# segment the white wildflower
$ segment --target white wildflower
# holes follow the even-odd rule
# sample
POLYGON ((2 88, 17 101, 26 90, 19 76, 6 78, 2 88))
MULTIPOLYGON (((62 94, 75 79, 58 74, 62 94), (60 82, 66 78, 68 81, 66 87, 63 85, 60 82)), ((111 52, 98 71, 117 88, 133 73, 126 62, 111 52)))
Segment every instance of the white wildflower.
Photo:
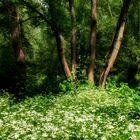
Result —
POLYGON ((0 118, 0 127, 2 127, 3 126, 3 122, 0 118))
POLYGON ((123 115, 119 115, 119 121, 121 121, 125 120, 125 116, 123 115))
POLYGON ((102 120, 101 117, 102 116, 97 116, 96 120, 99 122, 102 120))
POLYGON ((13 125, 17 124, 17 122, 18 121, 14 120, 10 123, 13 125))
POLYGON ((102 136, 101 139, 102 140, 107 140, 106 136, 102 136))
POLYGON ((132 135, 130 138, 132 140, 138 140, 136 136, 133 134, 132 135))
POLYGON ((42 136, 44 137, 48 137, 48 134, 47 133, 43 133, 42 136))
POLYGON ((84 122, 84 120, 85 119, 81 118, 76 117, 75 121, 78 123, 84 122))
POLYGON ((112 129, 115 127, 111 124, 113 123, 110 123, 105 126, 107 127, 105 128, 112 129))
POLYGON ((135 127, 131 122, 128 126, 128 130, 132 131, 136 128, 135 127))
POLYGON ((44 127, 46 131, 50 131, 55 132, 59 130, 57 127, 50 123, 49 123, 45 125, 44 126, 44 127))
POLYGON ((96 129, 98 127, 97 124, 92 124, 92 129, 96 129))
POLYGON ((130 123, 128 126, 128 129, 131 131, 136 131, 140 132, 140 126, 135 125, 130 123))
POLYGON ((17 133, 15 133, 14 137, 15 139, 19 138, 19 134, 17 133))

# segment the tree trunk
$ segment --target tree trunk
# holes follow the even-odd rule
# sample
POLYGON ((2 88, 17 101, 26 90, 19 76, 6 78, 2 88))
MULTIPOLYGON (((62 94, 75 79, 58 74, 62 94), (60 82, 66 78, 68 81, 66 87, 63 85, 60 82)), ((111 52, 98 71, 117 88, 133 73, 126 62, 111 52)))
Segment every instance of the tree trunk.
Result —
POLYGON ((112 46, 114 46, 114 48, 111 55, 110 56, 110 60, 109 58, 108 64, 104 71, 102 73, 100 79, 100 84, 103 88, 105 86, 106 80, 107 77, 111 69, 112 68, 118 54, 119 50, 121 46, 122 41, 125 27, 128 10, 131 2, 131 0, 124 0, 123 2, 123 6, 121 10, 120 16, 118 22, 116 31, 115 36, 113 41, 112 46))
POLYGON ((9 0, 3 0, 3 4, 4 3, 6 7, 8 12, 9 18, 10 24, 9 22, 10 31, 11 35, 12 43, 13 48, 16 59, 16 61, 20 63, 24 63, 25 61, 25 54, 22 47, 21 33, 20 22, 19 9, 18 5, 15 4, 9 0))
POLYGON ((4 0, 2 1, 5 6, 6 6, 8 15, 9 17, 9 28, 11 36, 13 51, 14 49, 14 53, 16 60, 17 68, 17 72, 22 75, 23 74, 25 74, 25 54, 22 47, 21 31, 20 24, 19 24, 20 22, 19 9, 18 5, 14 4, 12 1, 8 0, 4 0))
POLYGON ((11 27, 11 31, 12 43, 16 58, 16 61, 19 63, 25 63, 25 54, 22 47, 21 32, 21 30, 19 22, 19 9, 18 7, 14 5, 13 7, 12 5, 11 18, 11 23, 12 21, 11 25, 12 23, 11 27))
POLYGON ((66 77, 69 78, 71 77, 71 74, 68 64, 65 54, 64 49, 64 40, 62 35, 59 29, 59 26, 56 20, 55 19, 57 11, 56 6, 57 8, 57 1, 58 0, 54 1, 49 0, 48 3, 49 1, 49 10, 51 17, 51 23, 50 21, 51 25, 51 28, 54 33, 56 41, 58 53, 59 59, 62 67, 62 71, 63 70, 66 77))
POLYGON ((75 11, 74 0, 69 0, 70 13, 71 17, 71 24, 72 28, 71 35, 71 48, 72 62, 72 71, 73 77, 76 77, 76 73, 75 75, 76 71, 76 59, 77 61, 76 52, 76 31, 77 33, 76 25, 76 16, 75 11))
POLYGON ((58 0, 54 1, 49 0, 48 2, 49 6, 49 11, 51 16, 51 20, 45 16, 39 11, 35 8, 29 3, 24 0, 23 1, 23 3, 28 7, 38 14, 50 27, 52 31, 54 34, 56 40, 57 48, 59 59, 62 69, 64 72, 64 73, 67 78, 71 77, 71 73, 69 68, 67 60, 65 56, 64 49, 63 37, 60 31, 59 30, 57 23, 57 21, 55 21, 55 17, 58 16, 54 14, 58 12, 54 11, 57 9, 55 9, 56 7, 57 1, 58 0))
POLYGON ((11 4, 10 3, 11 9, 10 14, 11 12, 10 18, 11 24, 11 28, 10 28, 11 30, 12 44, 16 60, 17 72, 17 79, 18 77, 17 82, 19 83, 20 81, 20 85, 19 85, 20 87, 23 86, 24 81, 25 83, 26 72, 25 59, 25 55, 24 51, 22 47, 21 31, 20 23, 19 25, 20 20, 19 13, 19 9, 17 5, 11 4))
POLYGON ((91 0, 91 29, 90 44, 90 54, 91 52, 90 57, 90 65, 88 71, 88 79, 90 83, 94 83, 94 79, 95 67, 96 51, 96 5, 97 1, 95 0, 91 0))
POLYGON ((62 66, 62 70, 63 69, 65 74, 67 78, 70 78, 71 77, 71 73, 69 68, 68 63, 65 56, 64 49, 63 38, 60 32, 59 31, 55 31, 55 35, 57 46, 58 53, 60 62, 62 66))
POLYGON ((2 1, 5 6, 7 10, 7 13, 9 17, 9 30, 11 35, 12 47, 14 52, 16 63, 16 69, 15 67, 16 74, 14 78, 14 82, 11 88, 12 92, 15 94, 19 95, 19 92, 20 94, 22 88, 20 87, 24 87, 25 82, 26 78, 26 71, 25 58, 25 54, 22 47, 21 30, 20 24, 20 20, 19 9, 18 5, 14 3, 10 0, 4 0, 2 1))

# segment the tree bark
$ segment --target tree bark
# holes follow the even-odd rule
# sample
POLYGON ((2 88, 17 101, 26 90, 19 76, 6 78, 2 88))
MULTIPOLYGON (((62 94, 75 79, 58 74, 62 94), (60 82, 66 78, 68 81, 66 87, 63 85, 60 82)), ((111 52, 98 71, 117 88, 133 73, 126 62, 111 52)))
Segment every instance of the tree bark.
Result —
POLYGON ((15 70, 14 81, 10 90, 12 92, 18 96, 21 91, 22 88, 20 87, 24 87, 25 82, 26 78, 26 71, 25 58, 25 54, 23 49, 22 46, 21 30, 20 23, 20 13, 18 4, 16 4, 10 0, 4 0, 2 1, 6 8, 8 16, 9 16, 9 29, 11 36, 11 38, 12 46, 15 58, 16 64, 15 70))
POLYGON ((11 16, 12 19, 10 20, 13 21, 11 28, 11 31, 12 43, 16 58, 16 61, 19 63, 24 63, 25 61, 25 54, 22 47, 21 32, 21 30, 19 22, 19 8, 17 6, 13 6, 11 16))
POLYGON ((90 83, 94 83, 94 79, 95 67, 96 53, 96 7, 97 1, 95 0, 91 0, 91 28, 90 43, 90 54, 91 52, 90 57, 90 65, 88 71, 88 79, 90 83))
POLYGON ((51 17, 51 23, 50 21, 51 25, 51 28, 54 33, 56 41, 58 54, 59 58, 62 68, 62 70, 63 70, 66 77, 69 78, 71 77, 71 74, 70 69, 68 65, 68 62, 65 55, 64 48, 64 40, 62 35, 59 29, 59 27, 57 21, 55 20, 55 16, 58 16, 54 13, 57 13, 56 9, 57 3, 57 1, 53 2, 55 1, 51 2, 53 1, 49 0, 49 10, 51 17))
POLYGON ((103 88, 104 87, 106 83, 106 79, 111 69, 112 68, 118 54, 119 50, 121 46, 122 41, 125 27, 126 21, 127 16, 129 7, 130 6, 131 0, 124 0, 123 2, 123 6, 121 10, 120 16, 118 22, 115 35, 113 40, 112 45, 114 48, 111 55, 110 56, 107 66, 103 72, 102 73, 100 79, 100 84, 103 88))
POLYGON ((63 38, 60 32, 57 30, 56 32, 55 30, 55 35, 57 46, 58 53, 60 62, 64 72, 67 78, 70 78, 71 77, 71 73, 69 68, 68 63, 65 56, 64 49, 63 38))
POLYGON ((9 22, 10 31, 12 42, 12 44, 14 52, 16 59, 16 61, 20 63, 24 63, 25 61, 25 54, 22 47, 21 31, 20 24, 20 20, 19 9, 18 5, 15 4, 9 0, 3 0, 3 4, 4 3, 6 7, 8 12, 9 18, 10 24, 9 22))
POLYGON ((76 31, 77 33, 76 24, 76 18, 75 9, 74 0, 69 0, 70 13, 71 17, 71 24, 72 28, 71 35, 71 48, 72 62, 72 72, 74 75, 72 76, 76 77, 76 62, 77 58, 76 53, 76 31))
POLYGON ((8 14, 9 18, 9 27, 11 36, 13 51, 14 49, 14 54, 16 59, 17 67, 19 68, 18 72, 20 73, 24 72, 22 73, 25 73, 25 54, 22 47, 21 31, 20 22, 19 8, 18 5, 15 4, 9 0, 4 0, 1 2, 3 2, 7 9, 8 14))

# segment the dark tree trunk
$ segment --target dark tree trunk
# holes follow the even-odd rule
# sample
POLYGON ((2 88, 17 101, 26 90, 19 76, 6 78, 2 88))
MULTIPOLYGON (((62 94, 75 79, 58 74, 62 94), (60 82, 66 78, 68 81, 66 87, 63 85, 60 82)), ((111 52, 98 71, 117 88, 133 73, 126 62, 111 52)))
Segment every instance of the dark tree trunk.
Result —
POLYGON ((18 4, 16 4, 10 0, 4 0, 2 1, 5 6, 7 10, 7 13, 9 17, 9 29, 11 36, 12 47, 13 49, 16 62, 16 69, 15 67, 16 72, 15 79, 13 84, 11 88, 11 89, 13 93, 18 95, 20 91, 21 87, 24 87, 24 85, 26 78, 26 71, 25 58, 25 54, 22 47, 21 29, 20 24, 20 17, 19 12, 20 14, 18 4))
POLYGON ((90 44, 90 54, 91 52, 90 57, 90 65, 88 71, 88 79, 90 83, 94 83, 94 79, 95 67, 96 53, 96 7, 97 1, 95 0, 91 0, 91 29, 90 44))
POLYGON ((71 35, 71 49, 72 63, 72 73, 75 80, 76 77, 76 59, 77 61, 76 52, 76 31, 77 33, 76 24, 76 18, 75 9, 74 0, 69 0, 70 13, 71 17, 71 24, 72 28, 71 35))
POLYGON ((11 36, 12 42, 12 46, 14 51, 15 59, 16 57, 16 62, 22 64, 20 63, 25 63, 25 54, 22 47, 21 31, 20 24, 20 20, 19 9, 18 5, 15 4, 9 0, 4 0, 1 2, 3 2, 7 9, 8 14, 9 18, 9 28, 11 36))
POLYGON ((9 0, 4 0, 3 2, 6 6, 8 12, 9 18, 9 26, 11 35, 12 43, 13 48, 16 59, 17 62, 20 63, 25 63, 25 54, 22 47, 21 31, 20 24, 20 20, 19 9, 18 5, 15 4, 9 0))
POLYGON ((114 48, 111 54, 110 53, 110 58, 109 58, 107 66, 103 72, 102 73, 100 79, 100 84, 103 88, 105 86, 106 80, 107 77, 111 69, 112 68, 118 54, 119 50, 121 46, 122 41, 125 27, 126 21, 127 16, 129 7, 131 2, 131 0, 124 0, 123 3, 123 7, 122 7, 120 15, 117 26, 116 31, 113 42, 112 41, 112 45, 114 48))
POLYGON ((17 65, 17 70, 18 74, 17 72, 18 76, 22 79, 20 80, 24 79, 24 77, 26 73, 25 59, 25 55, 24 51, 22 47, 21 31, 20 23, 19 25, 20 21, 19 12, 19 10, 18 6, 14 5, 11 4, 10 7, 11 5, 10 18, 11 24, 11 28, 10 28, 11 30, 12 44, 14 51, 15 56, 17 65))
POLYGON ((25 54, 22 47, 21 32, 21 30, 19 22, 19 11, 18 7, 14 6, 13 7, 12 13, 11 15, 11 19, 13 22, 11 26, 11 31, 12 43, 16 58, 17 62, 20 63, 24 63, 25 61, 25 54))

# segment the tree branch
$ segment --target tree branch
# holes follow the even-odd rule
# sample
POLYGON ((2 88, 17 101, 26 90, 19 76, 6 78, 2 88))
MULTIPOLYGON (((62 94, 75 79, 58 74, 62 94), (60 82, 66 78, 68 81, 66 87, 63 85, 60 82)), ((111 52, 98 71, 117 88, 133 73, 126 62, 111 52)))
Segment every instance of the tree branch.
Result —
POLYGON ((27 0, 22 0, 23 4, 27 5, 25 6, 29 8, 30 8, 30 9, 38 14, 40 18, 42 18, 51 28, 54 32, 56 31, 55 27, 53 25, 46 17, 47 16, 45 16, 39 11, 29 3, 27 2, 25 1, 27 0))
POLYGON ((40 18, 40 16, 33 16, 35 17, 30 17, 24 20, 21 20, 20 22, 21 24, 31 19, 38 18, 40 18))

